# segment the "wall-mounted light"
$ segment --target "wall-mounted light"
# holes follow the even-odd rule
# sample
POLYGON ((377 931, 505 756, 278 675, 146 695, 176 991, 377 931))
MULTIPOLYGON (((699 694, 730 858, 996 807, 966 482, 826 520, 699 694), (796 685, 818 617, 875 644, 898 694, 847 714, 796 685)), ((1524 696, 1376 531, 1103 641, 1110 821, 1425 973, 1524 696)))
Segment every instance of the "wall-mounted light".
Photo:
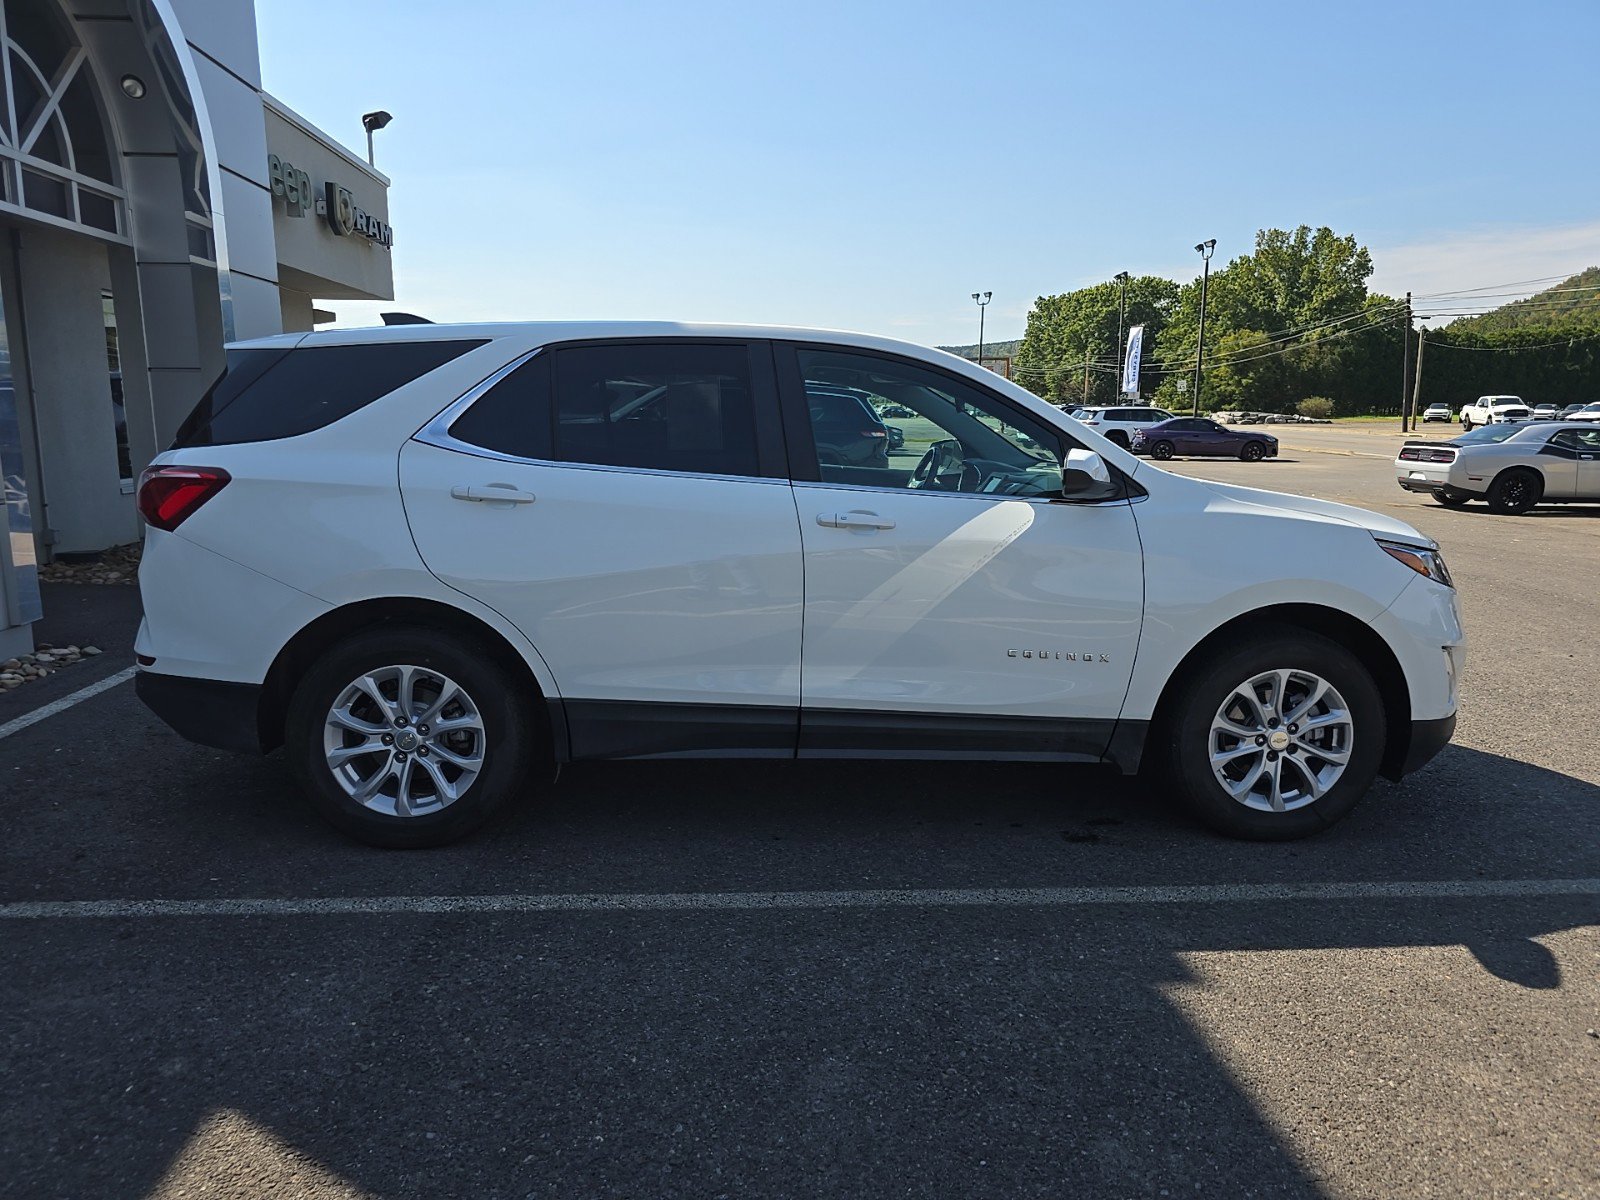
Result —
POLYGON ((146 94, 147 89, 143 80, 137 76, 132 74, 123 75, 120 81, 121 88, 128 97, 135 100, 142 99, 146 94))

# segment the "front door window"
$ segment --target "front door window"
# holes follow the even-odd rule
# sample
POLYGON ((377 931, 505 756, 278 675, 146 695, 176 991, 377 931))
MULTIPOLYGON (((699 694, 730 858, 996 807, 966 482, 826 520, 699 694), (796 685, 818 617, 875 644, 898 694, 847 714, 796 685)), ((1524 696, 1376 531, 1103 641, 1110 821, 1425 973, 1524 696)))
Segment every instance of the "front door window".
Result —
POLYGON ((825 482, 883 488, 1019 496, 1052 496, 1061 492, 1062 435, 979 389, 947 376, 897 361, 836 351, 802 349, 797 355, 821 480, 825 482))

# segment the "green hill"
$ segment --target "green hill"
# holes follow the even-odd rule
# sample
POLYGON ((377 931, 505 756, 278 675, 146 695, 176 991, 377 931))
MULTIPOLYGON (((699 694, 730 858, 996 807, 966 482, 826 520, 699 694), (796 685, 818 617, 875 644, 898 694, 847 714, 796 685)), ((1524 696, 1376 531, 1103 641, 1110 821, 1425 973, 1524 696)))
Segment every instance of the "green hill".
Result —
MULTIPOLYGON (((1022 343, 1021 339, 1003 341, 985 341, 983 348, 985 357, 1015 357, 1022 343)), ((950 345, 936 347, 962 357, 971 358, 975 356, 978 349, 977 342, 968 345, 956 346, 950 345)))
POLYGON ((1481 316, 1461 319, 1447 326, 1452 332, 1491 333, 1523 328, 1592 328, 1600 330, 1600 267, 1591 267, 1548 289, 1528 298, 1510 303, 1481 316))

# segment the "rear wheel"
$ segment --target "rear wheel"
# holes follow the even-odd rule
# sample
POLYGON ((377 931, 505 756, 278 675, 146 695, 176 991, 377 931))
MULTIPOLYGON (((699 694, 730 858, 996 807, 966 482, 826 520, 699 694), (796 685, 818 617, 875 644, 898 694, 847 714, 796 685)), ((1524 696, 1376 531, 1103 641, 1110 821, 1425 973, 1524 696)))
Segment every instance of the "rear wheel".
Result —
POLYGON ((1488 502, 1492 511, 1502 514, 1517 515, 1531 510, 1542 499, 1543 479, 1537 472, 1526 468, 1514 468, 1503 472, 1495 478, 1488 492, 1488 502))
POLYGON ((1261 461, 1265 454, 1265 448, 1263 444, 1254 440, 1245 444, 1241 450, 1239 456, 1241 460, 1249 462, 1261 461))
POLYGON ((1169 460, 1174 457, 1175 447, 1170 441, 1163 440, 1153 443, 1150 452, 1152 457, 1158 460, 1169 460))
POLYGON ((1381 764, 1386 739, 1384 705, 1371 675, 1355 656, 1332 640, 1301 630, 1281 626, 1255 638, 1247 648, 1213 653, 1176 699, 1165 750, 1167 775, 1180 800, 1206 824, 1227 835, 1254 840, 1288 840, 1319 832, 1346 816, 1368 790, 1381 764))
POLYGON ((286 751, 293 776, 320 816, 347 835, 372 845, 393 848, 439 846, 466 835, 527 784, 535 757, 527 686, 499 665, 485 648, 469 640, 420 628, 401 628, 361 634, 335 647, 309 670, 292 696, 286 726, 286 751))
POLYGON ((1111 430, 1106 436, 1108 440, 1122 448, 1127 449, 1130 443, 1128 434, 1120 430, 1111 430))

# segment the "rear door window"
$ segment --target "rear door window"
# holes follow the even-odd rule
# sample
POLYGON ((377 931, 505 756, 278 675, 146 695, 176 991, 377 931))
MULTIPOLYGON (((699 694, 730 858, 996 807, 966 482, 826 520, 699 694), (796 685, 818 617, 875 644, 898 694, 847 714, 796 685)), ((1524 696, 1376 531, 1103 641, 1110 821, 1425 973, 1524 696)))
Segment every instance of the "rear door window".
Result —
POLYGON ((760 476, 749 347, 742 344, 678 343, 634 343, 566 347, 554 355, 554 458, 564 462, 731 476, 760 476))
POLYGON ((458 441, 518 458, 547 461, 552 453, 550 355, 546 353, 530 358, 493 385, 450 425, 449 434, 458 441))
POLYGON ((227 368, 179 429, 174 447, 260 442, 296 436, 325 427, 486 342, 482 339, 405 342, 373 342, 356 345, 253 348, 229 351, 227 368))

